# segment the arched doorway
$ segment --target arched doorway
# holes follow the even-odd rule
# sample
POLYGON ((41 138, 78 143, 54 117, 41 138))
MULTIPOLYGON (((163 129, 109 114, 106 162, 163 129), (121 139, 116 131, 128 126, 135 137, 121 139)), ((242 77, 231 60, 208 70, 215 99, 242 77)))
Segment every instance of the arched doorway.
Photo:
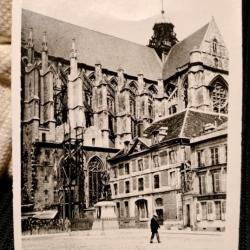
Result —
POLYGON ((89 200, 89 207, 92 207, 99 201, 106 198, 105 195, 105 188, 107 184, 108 180, 108 176, 106 170, 105 172, 104 166, 102 162, 99 157, 95 156, 89 161, 88 166, 88 180, 89 200))

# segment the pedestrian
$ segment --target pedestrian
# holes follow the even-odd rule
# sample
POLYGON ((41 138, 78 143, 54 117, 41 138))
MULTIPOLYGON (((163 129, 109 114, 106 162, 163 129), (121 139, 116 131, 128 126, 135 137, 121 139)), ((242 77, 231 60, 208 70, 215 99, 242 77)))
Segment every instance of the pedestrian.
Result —
POLYGON ((153 214, 153 217, 152 217, 150 225, 151 229, 151 234, 152 232, 151 236, 150 243, 153 243, 154 236, 156 235, 158 243, 162 242, 160 240, 160 239, 159 235, 158 230, 160 227, 159 223, 157 221, 157 215, 155 214, 153 214))
POLYGON ((71 224, 70 220, 66 217, 64 224, 65 222, 65 228, 66 232, 72 231, 71 230, 71 224))

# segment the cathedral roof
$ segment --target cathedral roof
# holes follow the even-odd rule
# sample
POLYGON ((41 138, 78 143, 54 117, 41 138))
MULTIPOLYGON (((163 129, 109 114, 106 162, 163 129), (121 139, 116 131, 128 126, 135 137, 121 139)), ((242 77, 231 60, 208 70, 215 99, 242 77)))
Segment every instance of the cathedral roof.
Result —
POLYGON ((174 45, 171 49, 164 64, 163 69, 163 80, 167 79, 175 74, 178 67, 184 66, 185 64, 189 63, 190 55, 190 53, 194 48, 195 47, 199 48, 202 42, 209 25, 210 24, 207 24, 201 28, 180 42, 174 45))
POLYGON ((27 41, 30 27, 33 29, 33 33, 35 50, 39 52, 42 50, 42 43, 43 33, 46 32, 47 34, 48 47, 49 55, 69 60, 69 58, 73 37, 76 41, 76 46, 78 53, 78 61, 87 65, 93 66, 97 63, 101 64, 103 68, 116 72, 120 68, 124 69, 125 73, 132 76, 136 76, 139 74, 143 74, 146 79, 153 80, 155 81, 161 77, 162 73, 161 62, 154 49, 112 36, 108 35, 85 28, 49 17, 27 10, 23 10, 22 15, 22 35, 23 41, 27 41))
POLYGON ((179 138, 191 138, 202 135, 204 132, 204 126, 208 124, 215 124, 215 129, 218 128, 227 122, 227 116, 225 115, 215 113, 205 112, 197 110, 192 109, 189 109, 162 119, 155 122, 144 131, 148 134, 148 136, 152 135, 155 131, 159 131, 159 129, 163 128, 167 129, 165 137, 160 141, 168 141, 172 139, 179 138))

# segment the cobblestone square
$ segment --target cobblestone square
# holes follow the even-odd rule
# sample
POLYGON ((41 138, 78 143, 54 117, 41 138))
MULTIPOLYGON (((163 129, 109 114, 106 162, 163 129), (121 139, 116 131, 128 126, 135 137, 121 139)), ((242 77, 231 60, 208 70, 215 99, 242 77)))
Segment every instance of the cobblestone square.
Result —
POLYGON ((155 238, 153 244, 149 243, 150 234, 149 230, 141 229, 142 230, 133 229, 131 230, 124 230, 112 231, 112 230, 103 232, 97 231, 98 232, 91 231, 75 232, 50 235, 24 236, 22 242, 22 250, 54 250, 58 249, 63 250, 75 250, 79 249, 90 250, 142 250, 146 249, 169 250, 213 250, 224 249, 225 237, 223 233, 216 233, 182 232, 160 231, 161 242, 159 245, 155 238))

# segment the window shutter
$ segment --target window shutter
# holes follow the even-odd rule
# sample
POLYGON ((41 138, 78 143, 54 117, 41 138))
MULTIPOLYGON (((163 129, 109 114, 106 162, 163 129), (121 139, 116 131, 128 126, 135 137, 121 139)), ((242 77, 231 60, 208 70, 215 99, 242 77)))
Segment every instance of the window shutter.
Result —
POLYGON ((225 158, 226 155, 225 148, 224 144, 223 146, 220 146, 218 151, 219 157, 219 163, 221 164, 226 163, 226 156, 225 158))
POLYGON ((206 149, 205 151, 204 149, 204 158, 205 164, 206 166, 210 166, 211 164, 211 153, 210 149, 206 149))
POLYGON ((120 202, 120 216, 123 217, 124 217, 124 202, 120 202))
POLYGON ((135 177, 134 176, 132 180, 133 184, 132 182, 133 186, 133 190, 137 190, 137 178, 135 177))
POLYGON ((119 192, 120 194, 124 193, 124 181, 122 180, 123 181, 119 181, 119 192))
POLYGON ((215 203, 213 202, 211 202, 212 206, 212 210, 211 219, 214 220, 215 220, 216 216, 216 212, 214 211, 216 211, 215 207, 215 203))
POLYGON ((147 169, 149 168, 149 158, 147 155, 144 159, 144 168, 147 169))
POLYGON ((134 159, 132 162, 132 171, 134 172, 138 171, 136 169, 136 161, 134 159))
POLYGON ((214 173, 214 191, 216 192, 220 192, 221 190, 221 183, 222 185, 221 180, 220 172, 216 172, 218 173, 214 173))
POLYGON ((206 175, 206 185, 205 183, 206 187, 207 193, 212 193, 213 191, 213 181, 212 177, 213 178, 211 173, 209 170, 206 175))
POLYGON ((201 221, 201 207, 199 202, 197 202, 196 205, 196 217, 197 221, 201 221))
POLYGON ((226 201, 225 200, 221 202, 223 203, 221 204, 222 206, 221 210, 222 208, 222 212, 221 216, 222 220, 225 220, 226 208, 226 201))
POLYGON ((167 165, 168 161, 167 155, 168 157, 168 152, 166 151, 162 151, 161 153, 160 151, 159 157, 160 155, 160 159, 161 165, 167 165))
POLYGON ((168 186, 168 171, 162 171, 161 174, 161 185, 164 186, 168 186))
POLYGON ((222 192, 226 192, 226 172, 222 167, 221 174, 221 190, 222 192))
POLYGON ((145 181, 145 185, 144 183, 145 187, 145 188, 149 188, 149 175, 145 175, 145 180, 144 178, 145 181))

